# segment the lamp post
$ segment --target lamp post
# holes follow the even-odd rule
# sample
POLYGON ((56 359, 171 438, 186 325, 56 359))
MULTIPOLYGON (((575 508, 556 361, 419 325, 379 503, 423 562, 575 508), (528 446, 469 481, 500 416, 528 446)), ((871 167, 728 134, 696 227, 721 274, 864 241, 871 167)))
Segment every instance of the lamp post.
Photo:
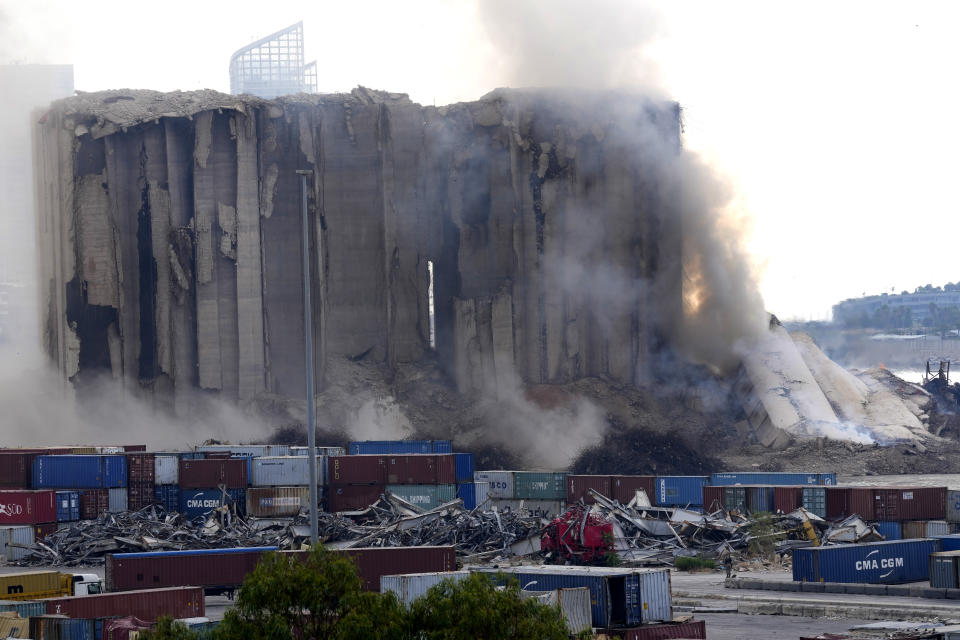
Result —
POLYGON ((311 287, 309 250, 309 234, 307 192, 307 178, 314 173, 310 170, 296 170, 301 180, 301 191, 302 245, 304 296, 305 369, 307 418, 307 445, 309 460, 309 489, 311 545, 315 546, 318 542, 318 516, 317 459, 315 437, 315 410, 312 326, 311 287))

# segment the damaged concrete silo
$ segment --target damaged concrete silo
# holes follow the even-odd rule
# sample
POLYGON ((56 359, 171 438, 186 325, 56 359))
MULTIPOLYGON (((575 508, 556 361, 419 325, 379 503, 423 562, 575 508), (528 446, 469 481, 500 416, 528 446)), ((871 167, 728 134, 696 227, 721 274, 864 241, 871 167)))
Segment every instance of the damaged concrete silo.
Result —
POLYGON ((649 375, 651 355, 664 340, 656 319, 663 309, 680 309, 680 229, 658 202, 652 154, 638 153, 638 129, 658 153, 679 151, 679 110, 675 103, 655 103, 630 94, 498 90, 476 102, 439 108, 419 106, 401 95, 359 89, 349 94, 262 99, 205 92, 115 91, 81 95, 55 103, 38 121, 35 134, 44 344, 64 375, 76 381, 105 372, 163 403, 199 388, 244 402, 265 393, 299 397, 302 384, 303 342, 298 169, 313 169, 310 198, 316 358, 321 386, 326 358, 345 356, 395 365, 424 359, 432 350, 463 392, 476 392, 515 376, 532 383, 566 382, 593 375, 635 385, 649 375), (549 260, 610 262, 633 280, 677 283, 675 288, 647 287, 621 307, 599 304, 583 291, 547 276, 549 260), (593 242, 581 246, 585 228, 593 242))

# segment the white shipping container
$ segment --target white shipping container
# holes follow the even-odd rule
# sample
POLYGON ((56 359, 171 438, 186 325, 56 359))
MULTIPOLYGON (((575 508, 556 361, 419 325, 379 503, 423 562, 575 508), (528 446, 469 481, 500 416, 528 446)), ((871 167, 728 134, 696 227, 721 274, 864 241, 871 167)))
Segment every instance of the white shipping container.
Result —
MULTIPOLYGON (((251 485, 260 487, 273 486, 309 486, 309 458, 305 456, 254 457, 253 462, 251 485)), ((327 466, 326 457, 318 457, 314 459, 317 466, 317 481, 319 486, 325 486, 327 482, 327 466)))
POLYGON ((474 482, 475 500, 475 506, 477 507, 482 511, 489 509, 488 503, 489 497, 489 482, 474 482))
POLYGON ((108 490, 108 512, 113 513, 127 511, 128 509, 128 495, 126 486, 119 488, 112 488, 108 490))
POLYGON ((11 546, 11 543, 26 545, 30 545, 34 544, 34 527, 30 526, 19 526, 15 527, 4 527, 0 528, 0 556, 8 561, 20 560, 27 556, 28 550, 20 547, 11 546))
POLYGON ((514 472, 510 471, 477 471, 473 474, 475 483, 487 483, 488 496, 491 498, 506 499, 513 499, 514 495, 514 472))
MULTIPOLYGON (((346 449, 343 447, 329 446, 317 446, 316 448, 317 455, 330 457, 346 455, 346 449)), ((289 455, 300 456, 307 456, 307 447, 303 446, 291 446, 289 455)))
MULTIPOLYGON (((415 600, 423 596, 432 587, 448 579, 457 582, 466 579, 470 574, 469 570, 449 572, 421 573, 397 575, 387 575, 381 576, 381 594, 393 592, 403 604, 408 606, 415 600)), ((589 605, 588 607, 588 621, 589 619, 589 605)))
POLYGON ((671 575, 669 569, 638 570, 640 588, 641 612, 641 619, 643 623, 668 621, 673 620, 671 588, 671 575))
POLYGON ((197 446, 195 450, 198 452, 209 453, 218 453, 229 452, 232 457, 252 457, 275 456, 286 456, 290 455, 290 449, 289 445, 284 445, 275 444, 271 445, 209 445, 197 446))
POLYGON ((591 596, 589 587, 578 587, 574 588, 563 588, 551 591, 521 591, 521 597, 534 597, 543 604, 551 607, 559 605, 561 609, 568 632, 571 636, 575 636, 584 631, 590 631, 592 627, 591 596))
POLYGON ((175 455, 161 455, 157 454, 154 459, 155 471, 155 479, 154 481, 156 485, 174 485, 178 484, 178 479, 179 458, 175 455))
POLYGON ((481 510, 488 511, 495 507, 501 512, 519 512, 529 517, 537 517, 551 519, 563 514, 565 510, 565 503, 561 501, 537 500, 517 500, 495 499, 491 498, 481 510))

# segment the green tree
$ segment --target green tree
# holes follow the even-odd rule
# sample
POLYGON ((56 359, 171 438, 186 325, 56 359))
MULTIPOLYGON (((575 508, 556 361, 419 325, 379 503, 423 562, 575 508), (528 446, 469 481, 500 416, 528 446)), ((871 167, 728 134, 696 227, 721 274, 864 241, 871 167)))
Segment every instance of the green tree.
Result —
POLYGON ((332 640, 401 640, 408 637, 404 610, 394 596, 364 592, 354 563, 348 558, 317 546, 304 559, 292 554, 275 553, 267 555, 246 579, 238 593, 235 607, 227 611, 216 633, 217 639, 234 640, 253 638, 268 640, 327 639, 332 640))
POLYGON ((200 640, 201 635, 187 628, 183 622, 175 621, 170 616, 163 616, 158 619, 156 626, 153 629, 142 632, 137 636, 142 640, 200 640))
POLYGON ((413 603, 409 612, 410 626, 417 631, 416 637, 425 640, 565 640, 568 636, 562 614, 558 608, 546 606, 531 598, 521 599, 519 582, 513 577, 500 578, 506 580, 504 588, 497 588, 493 579, 487 574, 476 573, 459 582, 447 581, 428 590, 427 594, 413 603))

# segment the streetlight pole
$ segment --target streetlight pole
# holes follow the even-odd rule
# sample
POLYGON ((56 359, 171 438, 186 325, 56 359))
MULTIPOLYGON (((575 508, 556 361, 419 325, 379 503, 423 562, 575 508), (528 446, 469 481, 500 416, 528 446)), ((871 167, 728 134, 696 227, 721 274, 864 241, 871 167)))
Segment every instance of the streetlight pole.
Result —
POLYGON ((315 411, 312 327, 311 285, 309 251, 309 234, 307 192, 307 178, 314 173, 310 170, 296 170, 301 179, 301 191, 302 245, 304 296, 305 369, 307 418, 307 448, 309 459, 309 486, 311 543, 314 547, 318 542, 318 517, 317 456, 315 439, 315 411))

